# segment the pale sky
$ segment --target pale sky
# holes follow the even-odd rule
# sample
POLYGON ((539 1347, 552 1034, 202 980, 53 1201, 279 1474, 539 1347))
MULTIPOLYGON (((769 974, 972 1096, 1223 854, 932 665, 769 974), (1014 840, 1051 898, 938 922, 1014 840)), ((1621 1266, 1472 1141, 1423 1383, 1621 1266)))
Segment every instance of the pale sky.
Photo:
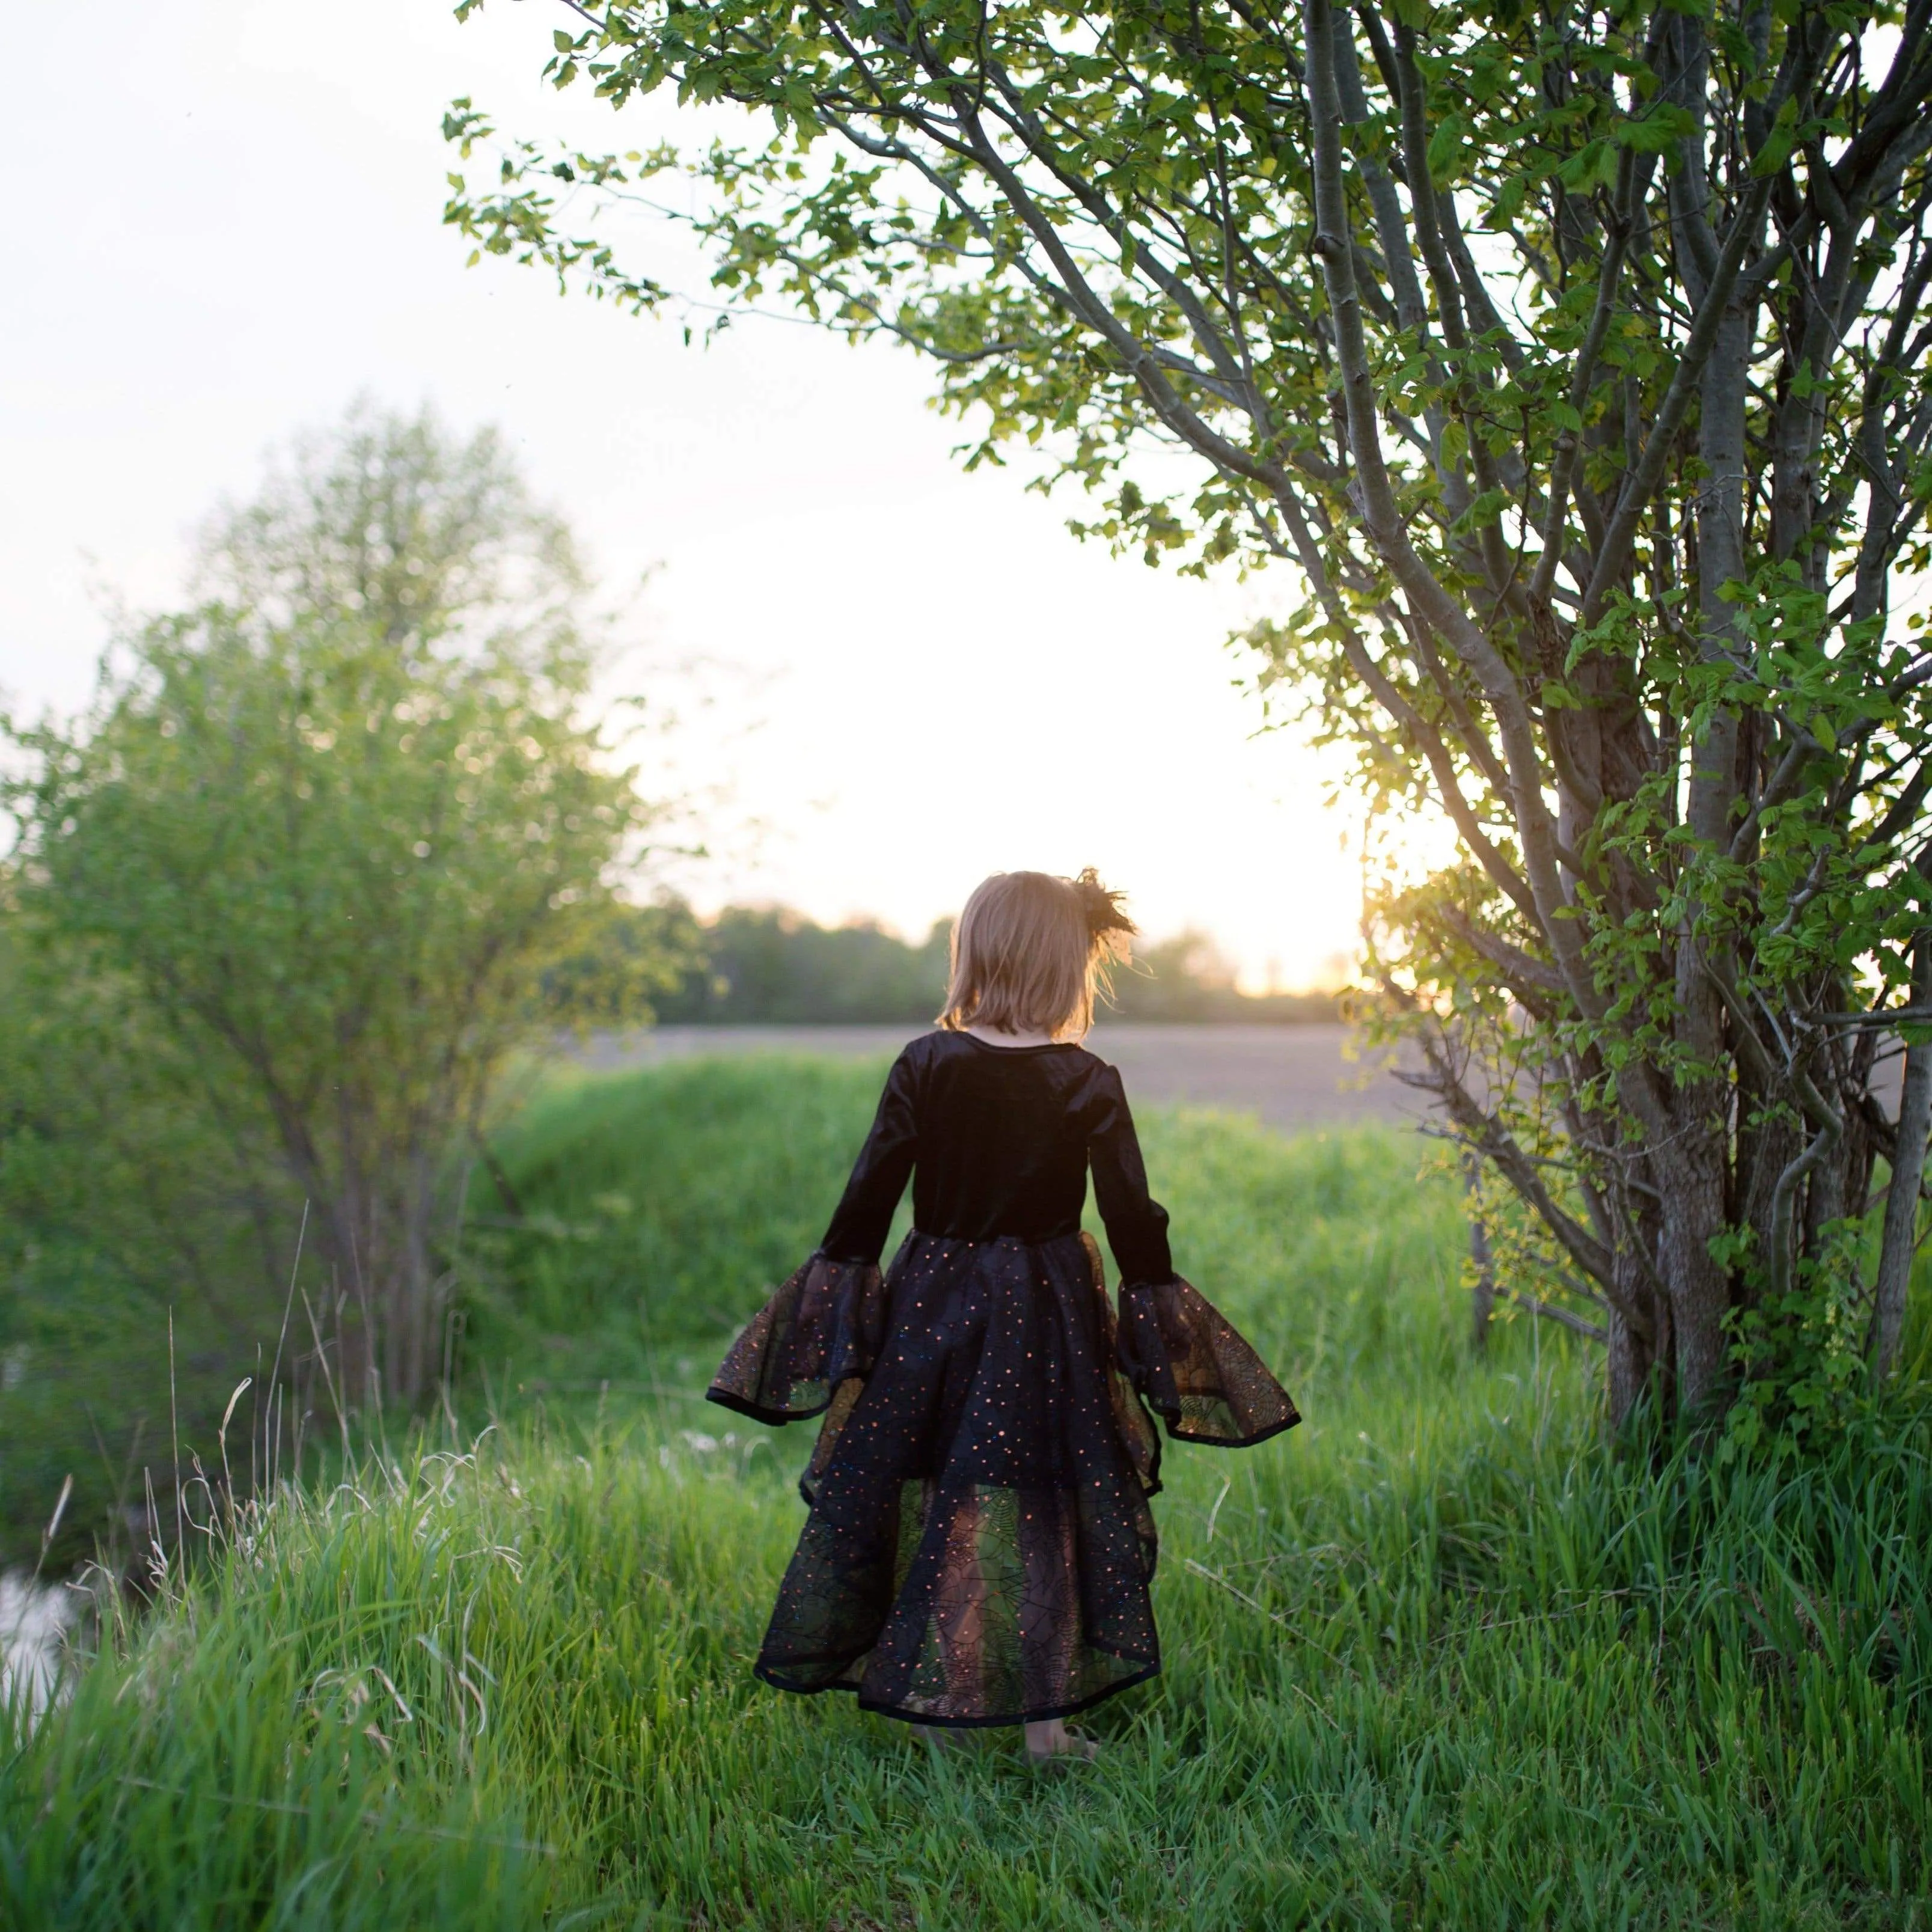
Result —
MULTIPOLYGON (((962 433, 927 409, 928 371, 884 345, 856 351, 802 326, 748 319, 710 349, 685 347, 678 328, 558 295, 538 272, 494 260, 466 271, 466 246, 438 220, 452 158, 438 130, 448 99, 469 94, 506 128, 627 148, 679 130, 669 100, 626 115, 537 84, 560 8, 500 0, 459 28, 448 0, 101 0, 85 9, 11 7, 0 27, 0 113, 9 134, 11 232, 0 292, 0 694, 26 716, 84 701, 116 598, 149 608, 178 596, 188 536, 218 496, 249 490, 268 445, 338 416, 358 393, 406 409, 430 401, 458 428, 498 424, 542 494, 573 523, 613 596, 652 575, 634 605, 644 665, 706 659, 709 708, 693 706, 688 676, 664 680, 686 722, 664 742, 662 782, 716 794, 718 856, 678 874, 698 904, 776 898, 826 920, 868 914, 916 934, 993 868, 1100 867, 1156 937, 1191 924, 1212 931, 1256 986, 1332 977, 1353 942, 1358 874, 1313 754, 1286 734, 1254 737, 1258 705, 1232 684, 1248 667, 1222 644, 1232 626, 1297 601, 1285 578, 1202 586, 1077 544, 1063 526, 1078 506, 1025 494, 1022 470, 965 476, 949 453, 962 433)), ((664 272, 695 286, 683 244, 664 235, 664 272)))

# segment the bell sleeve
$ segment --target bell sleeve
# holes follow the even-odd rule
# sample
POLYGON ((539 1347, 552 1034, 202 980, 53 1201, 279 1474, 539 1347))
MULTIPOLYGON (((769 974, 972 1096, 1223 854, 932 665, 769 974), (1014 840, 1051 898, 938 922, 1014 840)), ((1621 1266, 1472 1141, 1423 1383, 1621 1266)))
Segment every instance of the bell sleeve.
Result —
POLYGON ((1172 1439, 1226 1447, 1250 1447, 1292 1426, 1300 1419, 1294 1404, 1246 1340, 1194 1287, 1173 1272, 1166 1210, 1151 1198, 1138 1139, 1118 1073, 1109 1066, 1100 1082, 1089 1132, 1089 1155, 1096 1202, 1120 1274, 1116 1346, 1122 1368, 1142 1397, 1162 1418, 1172 1439))
POLYGON ((707 1392, 708 1400, 773 1426, 818 1415, 828 1408, 841 1387, 869 1376, 885 1332, 886 1298, 878 1260, 895 1212, 912 1171, 916 1147, 913 1067, 903 1053, 890 1073, 870 1131, 818 1250, 776 1290, 735 1342, 707 1392))

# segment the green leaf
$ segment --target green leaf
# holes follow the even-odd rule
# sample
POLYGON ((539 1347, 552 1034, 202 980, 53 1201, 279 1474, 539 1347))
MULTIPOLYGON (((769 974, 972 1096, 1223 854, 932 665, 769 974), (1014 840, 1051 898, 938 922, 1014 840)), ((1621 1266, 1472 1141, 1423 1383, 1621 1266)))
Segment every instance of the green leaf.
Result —
POLYGON ((1473 500, 1451 526, 1457 534, 1468 533, 1495 524, 1514 500, 1509 490, 1499 488, 1483 492, 1473 500))
POLYGON ((1469 131, 1468 122, 1460 115, 1452 114, 1441 122, 1430 137, 1426 152, 1426 163, 1432 180, 1438 188, 1451 186, 1459 172, 1469 131))
POLYGON ((1586 195, 1598 187, 1608 188, 1615 183, 1617 162, 1616 146, 1608 140, 1599 136, 1591 140, 1564 162, 1558 171, 1558 178, 1570 192, 1586 195))
POLYGON ((1618 122, 1613 136, 1621 146, 1637 152, 1658 154, 1674 152, 1684 138, 1695 131, 1695 120, 1687 110, 1671 103, 1659 102, 1645 115, 1618 122))
POLYGON ((1752 176, 1760 178, 1775 174, 1786 165, 1795 146, 1798 131, 1797 108, 1795 99, 1788 98, 1782 104, 1772 128, 1750 166, 1752 176))

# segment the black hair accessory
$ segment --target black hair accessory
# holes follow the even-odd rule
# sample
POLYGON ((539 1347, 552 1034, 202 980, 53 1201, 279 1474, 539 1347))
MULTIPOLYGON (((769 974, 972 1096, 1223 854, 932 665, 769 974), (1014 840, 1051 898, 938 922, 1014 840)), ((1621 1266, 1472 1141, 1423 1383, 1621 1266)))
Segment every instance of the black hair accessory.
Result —
POLYGON ((1120 908, 1124 893, 1106 888, 1100 881, 1094 868, 1086 868, 1071 883, 1079 900, 1091 944, 1105 946, 1113 935, 1131 936, 1137 933, 1138 928, 1120 908))

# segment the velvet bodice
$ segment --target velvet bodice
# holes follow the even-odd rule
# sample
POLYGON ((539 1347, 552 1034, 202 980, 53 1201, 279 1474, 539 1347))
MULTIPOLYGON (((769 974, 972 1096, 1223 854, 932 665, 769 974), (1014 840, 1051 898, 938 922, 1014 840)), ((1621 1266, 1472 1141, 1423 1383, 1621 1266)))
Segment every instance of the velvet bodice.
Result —
POLYGON ((1166 1210, 1150 1198, 1134 1126, 1118 1071, 1078 1045, 999 1048, 964 1033, 938 1030, 913 1040, 900 1054, 889 1076, 872 1129, 822 1244, 822 1252, 836 1260, 876 1264, 908 1178, 913 1181, 914 1225, 928 1235, 976 1240, 1045 1241, 1078 1232, 1090 1167, 1097 1204, 1123 1282, 1165 1282, 1172 1278, 1166 1210))

